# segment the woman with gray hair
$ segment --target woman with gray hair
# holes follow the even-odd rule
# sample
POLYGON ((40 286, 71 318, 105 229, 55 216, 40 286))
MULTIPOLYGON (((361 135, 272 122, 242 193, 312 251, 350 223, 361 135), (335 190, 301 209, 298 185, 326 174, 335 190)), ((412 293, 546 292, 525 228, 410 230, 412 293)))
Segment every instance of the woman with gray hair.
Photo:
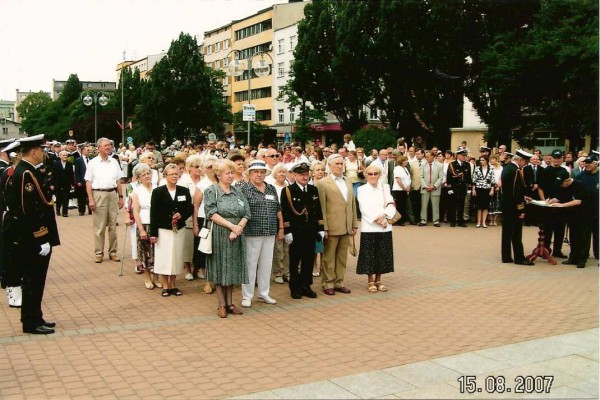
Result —
POLYGON ((154 272, 161 275, 163 289, 162 296, 167 297, 171 295, 179 296, 183 293, 175 286, 176 278, 183 268, 183 257, 185 242, 185 222, 192 214, 192 201, 189 189, 176 185, 179 178, 178 168, 176 164, 168 164, 163 171, 167 183, 152 190, 150 214, 150 233, 151 241, 155 246, 155 255, 154 272))
POLYGON ((360 248, 356 270, 357 274, 368 274, 368 291, 374 293, 379 291, 384 292, 388 290, 386 286, 381 283, 381 275, 394 271, 394 265, 392 231, 392 224, 388 223, 388 218, 392 218, 395 214, 396 209, 389 185, 379 183, 379 178, 383 170, 376 164, 370 164, 365 170, 365 175, 367 179, 367 183, 359 187, 357 199, 362 212, 360 248))
POLYGON ((134 180, 138 182, 131 194, 133 216, 137 230, 136 241, 137 247, 136 272, 145 274, 145 287, 150 290, 154 289, 155 285, 153 281, 151 273, 154 265, 154 246, 151 242, 148 233, 150 225, 150 212, 152 191, 156 186, 152 185, 151 180, 151 169, 146 163, 142 163, 134 167, 132 174, 134 180))

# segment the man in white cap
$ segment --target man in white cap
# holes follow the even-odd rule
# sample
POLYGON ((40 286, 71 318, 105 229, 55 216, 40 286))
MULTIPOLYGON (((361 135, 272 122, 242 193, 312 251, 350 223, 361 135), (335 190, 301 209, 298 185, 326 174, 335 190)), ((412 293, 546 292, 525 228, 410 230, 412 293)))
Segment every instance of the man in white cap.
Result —
POLYGON ((451 224, 451 227, 455 227, 457 224, 462 227, 467 227, 466 223, 464 219, 465 199, 472 183, 471 176, 471 168, 469 163, 466 159, 468 151, 466 147, 458 147, 456 154, 457 160, 451 162, 448 167, 446 179, 449 197, 448 212, 448 218, 451 224))
POLYGON ((53 246, 61 245, 55 219, 52 201, 42 188, 43 175, 35 168, 44 161, 45 153, 43 148, 44 140, 44 134, 20 140, 22 158, 16 168, 6 193, 8 208, 13 214, 15 228, 13 234, 16 254, 20 254, 19 265, 24 278, 22 286, 23 296, 21 312, 21 320, 24 333, 39 334, 50 334, 54 332, 55 323, 44 321, 41 306, 47 273, 53 246))
MULTIPOLYGON (((507 163, 503 168, 501 175, 501 179, 502 193, 500 205, 503 219, 502 224, 501 253, 503 263, 514 263, 518 265, 533 265, 533 262, 525 258, 522 240, 522 227, 525 216, 525 182, 523 177, 522 170, 530 156, 525 158, 528 154, 518 149, 516 156, 512 157, 513 162, 507 163)), ((511 158, 512 154, 505 152, 506 160, 511 158)))

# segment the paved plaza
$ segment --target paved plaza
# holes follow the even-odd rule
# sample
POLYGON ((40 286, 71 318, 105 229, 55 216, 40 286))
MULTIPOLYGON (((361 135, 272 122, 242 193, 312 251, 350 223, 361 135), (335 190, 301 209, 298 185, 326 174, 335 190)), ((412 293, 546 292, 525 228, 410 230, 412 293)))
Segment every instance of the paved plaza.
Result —
MULTIPOLYGON (((22 334, 18 310, 8 308, 5 295, 0 301, 0 399, 127 398, 162 399, 275 398, 598 398, 598 262, 592 258, 583 270, 538 260, 533 268, 500 263, 500 228, 394 227, 395 273, 383 276, 388 293, 367 293, 366 277, 355 275, 356 259, 350 256, 346 282, 352 293, 325 297, 315 284, 319 298, 292 300, 287 285, 272 284, 271 294, 278 302, 275 306, 257 302, 241 316, 216 317, 217 297, 202 293, 203 282, 177 279, 184 296, 161 298, 159 290, 145 290, 142 276, 135 274, 129 250, 124 265, 124 276, 119 276, 120 262, 94 263, 91 216, 78 217, 73 210, 69 218, 57 217, 63 244, 53 253, 44 300, 45 319, 57 322, 57 333, 44 337, 22 334), (549 393, 516 393, 519 378, 527 381, 526 392, 536 389, 528 384, 552 376, 549 393), (474 394, 461 393, 461 380, 476 384, 474 394), (502 377, 509 392, 497 385, 487 392, 486 382, 499 383, 502 377)), ((537 243, 537 228, 524 228, 524 248, 530 252, 537 243)), ((118 227, 120 249, 123 245, 124 225, 118 227)), ((239 307, 241 293, 236 289, 233 299, 239 307)))

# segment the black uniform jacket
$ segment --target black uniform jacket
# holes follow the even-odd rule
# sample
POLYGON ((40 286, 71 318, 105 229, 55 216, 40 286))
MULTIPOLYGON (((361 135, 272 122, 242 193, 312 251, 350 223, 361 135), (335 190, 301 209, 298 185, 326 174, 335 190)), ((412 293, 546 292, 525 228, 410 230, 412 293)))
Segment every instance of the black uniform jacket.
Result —
POLYGON ((305 194, 297 183, 288 186, 282 190, 280 202, 284 224, 284 230, 285 234, 291 233, 296 234, 301 232, 304 233, 310 232, 315 234, 320 231, 324 231, 323 222, 323 216, 317 188, 309 183, 306 187, 307 191, 305 194))

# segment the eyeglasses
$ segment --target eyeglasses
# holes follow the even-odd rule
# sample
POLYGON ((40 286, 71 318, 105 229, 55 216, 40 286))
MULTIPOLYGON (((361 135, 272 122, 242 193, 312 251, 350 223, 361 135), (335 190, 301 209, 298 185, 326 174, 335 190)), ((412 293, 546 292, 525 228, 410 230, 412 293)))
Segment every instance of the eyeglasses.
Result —
POLYGON ((212 169, 213 167, 213 165, 211 165, 204 168, 208 169, 212 169))
POLYGON ((275 154, 276 155, 268 155, 265 157, 272 158, 278 158, 279 156, 275 154))
POLYGON ((376 176, 381 175, 377 172, 370 172, 368 173, 367 174, 367 175, 372 176, 376 176))
POLYGON ((171 174, 167 174, 167 176, 179 176, 179 173, 169 173, 171 174))

